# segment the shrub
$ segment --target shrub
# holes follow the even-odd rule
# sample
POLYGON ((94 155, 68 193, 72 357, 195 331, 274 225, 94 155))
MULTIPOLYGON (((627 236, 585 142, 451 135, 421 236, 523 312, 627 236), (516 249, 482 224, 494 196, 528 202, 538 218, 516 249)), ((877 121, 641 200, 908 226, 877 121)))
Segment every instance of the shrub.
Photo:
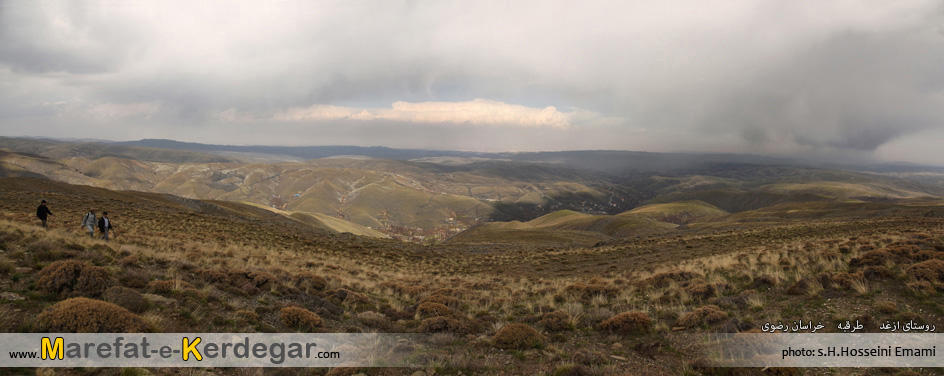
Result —
POLYGON ((478 325, 475 323, 461 317, 452 317, 438 316, 424 319, 421 323, 418 329, 420 332, 427 333, 432 333, 449 332, 462 335, 475 333, 479 330, 478 325))
POLYGON ((882 278, 892 278, 896 275, 890 269, 885 266, 868 266, 862 271, 865 277, 870 280, 882 278))
POLYGON ((458 299, 450 296, 446 296, 439 294, 433 294, 423 299, 420 303, 434 303, 441 304, 454 309, 458 309, 461 305, 461 301, 458 299))
POLYGON ((860 257, 858 257, 851 259, 849 264, 851 267, 870 266, 878 266, 885 265, 886 262, 892 258, 891 254, 885 250, 874 250, 863 253, 860 257))
POLYGON ((127 268, 140 267, 140 263, 139 259, 135 256, 134 255, 130 255, 130 256, 123 257, 119 262, 123 267, 127 268))
POLYGON ((322 291, 326 289, 328 283, 327 279, 314 273, 310 271, 303 271, 295 275, 294 280, 296 284, 301 288, 310 288, 318 291, 322 291))
POLYGON ((728 287, 726 283, 696 283, 698 284, 693 284, 684 288, 687 293, 694 298, 707 299, 720 294, 728 287))
POLYGON ((251 271, 240 269, 235 269, 228 272, 229 279, 235 286, 241 286, 248 284, 256 288, 261 288, 276 281, 276 279, 273 275, 263 271, 251 271))
POLYGON ((556 311, 543 314, 537 324, 550 331, 559 331, 573 329, 571 323, 571 318, 568 313, 561 311, 556 311))
POLYGON ((493 337, 493 342, 496 347, 504 349, 527 349, 541 346, 544 342, 544 337, 539 333, 528 325, 519 323, 514 323, 505 326, 496 333, 493 337))
POLYGON ((565 291, 585 300, 593 298, 595 296, 604 296, 608 298, 612 298, 616 297, 619 291, 616 287, 606 285, 600 282, 587 284, 579 283, 580 282, 565 287, 565 291))
POLYGON ((686 314, 679 319, 677 323, 680 327, 691 328, 700 325, 714 323, 722 320, 727 317, 727 314, 715 305, 706 305, 686 314))
POLYGON ((119 286, 115 286, 107 289, 103 295, 106 301, 116 304, 131 311, 131 312, 138 313, 144 312, 148 307, 148 302, 142 295, 135 290, 119 286))
POLYGON ((76 252, 69 250, 63 250, 61 245, 48 239, 39 239, 29 244, 25 249, 28 252, 33 255, 36 260, 45 261, 60 260, 66 258, 72 258, 76 256, 76 252))
POLYGON ((259 320, 259 316, 256 312, 248 310, 237 310, 235 313, 236 317, 243 319, 249 322, 255 322, 259 320))
POLYGON ((890 301, 883 301, 881 302, 877 302, 874 307, 878 312, 885 314, 891 314, 899 312, 898 306, 894 303, 890 301))
POLYGON ((358 303, 363 303, 370 302, 366 295, 343 288, 339 288, 328 293, 336 304, 347 302, 355 304, 358 303))
POLYGON ((292 328, 309 331, 321 327, 324 323, 321 317, 314 313, 306 309, 298 307, 286 307, 281 309, 280 318, 283 324, 292 328))
POLYGON ((921 249, 914 245, 906 244, 897 244, 889 245, 886 249, 890 254, 903 257, 904 258, 915 259, 915 256, 921 252, 921 249))
POLYGON ((419 318, 424 318, 440 316, 449 316, 452 314, 452 310, 448 307, 442 304, 438 303, 425 302, 420 304, 417 309, 416 313, 419 318))
POLYGON ((618 314, 606 320, 601 323, 601 328, 608 331, 626 335, 631 334, 639 334, 648 332, 652 325, 652 321, 648 315, 644 312, 638 311, 631 311, 618 314))
POLYGON ((125 286, 133 288, 145 288, 149 281, 148 275, 142 271, 136 270, 128 270, 126 269, 119 278, 119 283, 125 286))
POLYGON ((195 271, 195 274, 208 283, 224 283, 228 281, 228 276, 224 273, 218 270, 210 269, 199 269, 195 271))
POLYGON ((795 283, 786 290, 786 293, 792 295, 801 295, 813 292, 818 292, 822 287, 817 280, 814 280, 806 278, 802 278, 795 283))
POLYGON ((63 260, 51 264, 45 267, 40 271, 37 286, 40 290, 62 294, 73 292, 84 295, 95 296, 100 295, 110 283, 110 277, 104 268, 93 266, 74 260, 63 260))
POLYGON ((381 328, 381 329, 389 327, 390 322, 386 315, 378 312, 372 311, 365 311, 357 314, 357 320, 365 325, 375 328, 381 328))
POLYGON ((819 274, 817 278, 823 286, 830 286, 841 289, 850 289, 856 281, 864 280, 864 276, 862 272, 851 273, 843 272, 825 272, 819 274))
POLYGON ((40 330, 48 332, 79 333, 135 333, 147 331, 148 326, 143 319, 118 305, 102 301, 79 297, 65 300, 54 305, 38 316, 36 324, 40 330))
POLYGON ((915 264, 907 269, 907 274, 916 280, 922 281, 937 282, 944 281, 944 261, 937 259, 932 259, 915 264))

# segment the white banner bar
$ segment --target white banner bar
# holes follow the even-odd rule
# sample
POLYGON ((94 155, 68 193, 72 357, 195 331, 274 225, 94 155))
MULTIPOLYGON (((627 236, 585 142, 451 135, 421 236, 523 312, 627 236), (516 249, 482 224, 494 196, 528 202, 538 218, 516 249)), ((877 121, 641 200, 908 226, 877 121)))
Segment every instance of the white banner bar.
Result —
POLYGON ((314 334, 290 333, 265 334, 257 333, 200 333, 122 334, 14 333, 0 335, 0 367, 401 367, 412 366, 410 359, 423 345, 424 336, 414 334, 338 333, 314 334))

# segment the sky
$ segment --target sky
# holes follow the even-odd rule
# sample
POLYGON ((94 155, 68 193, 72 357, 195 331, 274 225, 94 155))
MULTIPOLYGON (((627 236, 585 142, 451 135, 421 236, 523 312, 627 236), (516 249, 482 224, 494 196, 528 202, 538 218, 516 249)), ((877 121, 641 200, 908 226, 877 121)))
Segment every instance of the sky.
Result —
POLYGON ((870 160, 944 164, 944 4, 940 1, 581 1, 177 1, 0 1, 0 135, 134 140, 148 138, 235 145, 349 145, 492 151, 607 149, 657 151, 720 152, 785 155, 834 160, 870 160))

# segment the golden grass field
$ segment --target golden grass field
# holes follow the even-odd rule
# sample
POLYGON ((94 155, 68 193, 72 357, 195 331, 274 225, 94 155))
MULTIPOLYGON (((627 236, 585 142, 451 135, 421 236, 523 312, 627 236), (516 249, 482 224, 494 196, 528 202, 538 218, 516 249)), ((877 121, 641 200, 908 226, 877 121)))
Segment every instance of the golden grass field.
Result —
MULTIPOLYGON (((1 369, 8 374, 79 375, 211 374, 424 375, 557 375, 938 374, 942 370, 852 369, 720 369, 707 366, 697 345, 684 340, 687 333, 757 331, 764 322, 811 320, 827 323, 825 332, 836 331, 836 323, 858 319, 873 333, 884 320, 911 320, 940 324, 944 286, 944 206, 928 199, 893 204, 843 203, 822 216, 823 207, 797 205, 752 216, 743 213, 728 220, 583 245, 548 242, 447 243, 429 246, 330 232, 254 206, 185 199, 159 194, 109 190, 28 178, 1 178, 0 183, 0 294, 0 329, 4 332, 134 331, 161 332, 427 332, 435 346, 423 358, 429 366, 416 369, 1 369), (119 236, 110 242, 90 239, 79 230, 78 220, 89 207, 110 212, 119 236), (49 232, 41 229, 32 214, 40 199, 47 199, 54 214, 49 232), (111 320, 64 320, 75 312, 97 312, 111 320)), ((489 236, 514 236, 499 231, 489 236)))

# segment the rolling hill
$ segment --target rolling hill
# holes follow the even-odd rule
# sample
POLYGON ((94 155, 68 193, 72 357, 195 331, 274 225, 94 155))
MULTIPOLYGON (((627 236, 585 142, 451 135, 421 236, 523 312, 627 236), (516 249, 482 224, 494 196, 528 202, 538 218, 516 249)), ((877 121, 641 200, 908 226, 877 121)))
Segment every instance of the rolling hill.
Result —
POLYGON ((625 237, 667 229, 789 203, 842 202, 888 202, 925 197, 940 197, 944 192, 944 182, 936 171, 917 172, 915 165, 902 172, 876 172, 820 168, 789 160, 754 156, 598 151, 519 153, 483 153, 348 147, 236 147, 149 140, 129 143, 69 142, 0 137, 0 176, 43 177, 69 183, 124 190, 172 194, 193 199, 243 202, 279 210, 326 229, 347 228, 349 232, 367 235, 409 233, 409 239, 441 239, 471 227, 474 231, 497 230, 495 226, 475 226, 496 221, 525 223, 530 231, 575 231, 573 238, 625 237))

